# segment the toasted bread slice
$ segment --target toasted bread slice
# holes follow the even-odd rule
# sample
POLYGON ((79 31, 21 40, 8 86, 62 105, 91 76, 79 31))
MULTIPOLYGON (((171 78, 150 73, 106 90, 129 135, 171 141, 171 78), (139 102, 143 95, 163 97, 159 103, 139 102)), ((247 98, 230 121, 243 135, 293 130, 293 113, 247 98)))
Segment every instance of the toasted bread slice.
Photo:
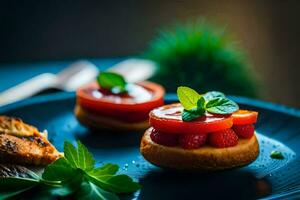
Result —
POLYGON ((117 131, 138 131, 147 129, 149 126, 149 124, 148 120, 146 120, 139 122, 134 122, 136 123, 130 122, 124 122, 110 117, 97 115, 93 113, 89 112, 85 110, 79 105, 77 104, 74 111, 77 118, 81 124, 87 127, 98 130, 104 129, 108 130, 117 131))
POLYGON ((0 116, 0 162, 7 164, 17 164, 40 165, 45 165, 49 164, 53 162, 63 156, 56 149, 47 139, 45 134, 40 132, 34 127, 24 123, 21 119, 18 119, 4 116, 0 116))
POLYGON ((239 144, 233 147, 223 148, 215 148, 207 145, 202 147, 198 149, 191 150, 187 150, 179 147, 169 147, 158 144, 152 141, 150 137, 151 132, 152 128, 149 128, 145 133, 141 141, 140 151, 146 160, 155 165, 165 168, 193 171, 213 171, 225 169, 232 168, 245 165, 250 163, 256 159, 259 153, 259 147, 257 139, 255 135, 249 139, 239 139, 239 144))
POLYGON ((35 136, 40 134, 37 128, 34 127, 30 125, 23 123, 23 121, 22 120, 18 118, 14 118, 5 116, 0 116, 0 134, 6 134, 11 135, 24 137, 35 136))

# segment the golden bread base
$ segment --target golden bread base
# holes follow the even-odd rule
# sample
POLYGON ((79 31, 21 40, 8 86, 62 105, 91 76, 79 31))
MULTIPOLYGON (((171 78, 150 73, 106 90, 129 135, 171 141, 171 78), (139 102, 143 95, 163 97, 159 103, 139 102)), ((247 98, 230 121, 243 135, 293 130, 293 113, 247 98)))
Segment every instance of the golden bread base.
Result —
POLYGON ((215 148, 207 145, 202 147, 198 149, 191 150, 187 150, 179 147, 169 147, 157 144, 151 140, 150 136, 152 128, 146 129, 146 131, 141 141, 140 151, 146 160, 155 165, 160 167, 173 169, 193 171, 214 171, 232 168, 241 166, 246 165, 254 161, 257 157, 259 153, 259 145, 257 139, 255 135, 249 139, 239 139, 239 142, 237 146, 226 148, 215 148))
POLYGON ((135 122, 125 122, 109 117, 108 117, 97 115, 93 113, 88 112, 81 107, 81 106, 77 104, 74 111, 77 118, 81 124, 87 127, 98 130, 103 130, 103 129, 115 131, 138 131, 147 129, 149 127, 149 123, 148 120, 143 121, 134 123, 135 122))
POLYGON ((52 163, 63 156, 63 154, 57 151, 53 145, 45 138, 42 136, 38 136, 30 138, 31 137, 24 137, 22 138, 11 135, 5 134, 0 134, 0 163, 8 164, 35 165, 48 165, 52 163))

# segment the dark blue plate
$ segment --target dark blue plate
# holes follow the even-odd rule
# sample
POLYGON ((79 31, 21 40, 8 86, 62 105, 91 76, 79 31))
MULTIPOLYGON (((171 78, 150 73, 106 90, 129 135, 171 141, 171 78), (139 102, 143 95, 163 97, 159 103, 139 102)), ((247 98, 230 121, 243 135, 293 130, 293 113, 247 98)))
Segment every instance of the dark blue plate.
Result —
MULTIPOLYGON (((300 198, 300 161, 297 156, 300 155, 300 111, 280 105, 239 97, 232 97, 243 108, 256 110, 260 113, 258 123, 256 124, 260 146, 260 155, 258 159, 248 166, 241 168, 212 173, 187 173, 172 171, 165 171, 154 166, 145 161, 139 152, 139 144, 142 133, 131 133, 125 134, 97 132, 91 132, 80 125, 77 121, 73 114, 73 110, 75 102, 75 98, 73 93, 59 93, 48 95, 40 96, 0 108, 0 113, 10 116, 20 117, 26 122, 37 126, 40 130, 47 129, 49 133, 49 138, 59 150, 62 150, 64 140, 74 141, 79 138, 93 153, 99 164, 103 162, 110 162, 119 164, 122 168, 122 172, 132 176, 142 184, 142 189, 131 196, 123 196, 124 199, 205 199, 251 199, 264 198, 268 199, 293 198, 300 198), (283 152, 285 159, 281 160, 271 159, 269 154, 273 150, 278 150, 283 152)), ((166 95, 166 103, 176 101, 176 95, 166 95)))

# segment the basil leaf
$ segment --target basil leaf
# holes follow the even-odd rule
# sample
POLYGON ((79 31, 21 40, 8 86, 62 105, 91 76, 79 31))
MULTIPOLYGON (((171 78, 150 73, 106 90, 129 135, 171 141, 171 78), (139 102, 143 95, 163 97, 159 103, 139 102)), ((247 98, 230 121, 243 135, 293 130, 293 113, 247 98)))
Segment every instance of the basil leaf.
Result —
POLYGON ((71 167, 67 160, 65 158, 61 158, 59 159, 53 163, 47 166, 42 175, 42 178, 46 180, 55 181, 61 181, 63 182, 68 180, 72 178, 77 174, 75 169, 71 167))
POLYGON ((15 196, 28 190, 40 184, 39 180, 30 178, 12 177, 1 177, 0 180, 0 200, 8 199, 9 198, 15 196))
POLYGON ((141 188, 140 184, 139 184, 135 182, 128 176, 124 174, 118 175, 106 175, 98 176, 91 174, 88 173, 88 176, 89 180, 98 186, 106 190, 116 193, 129 193, 134 192, 141 188))
POLYGON ((200 109, 205 109, 206 104, 205 106, 205 104, 206 102, 204 97, 202 95, 199 100, 197 102, 197 107, 198 111, 200 109))
POLYGON ((52 187, 49 191, 50 194, 56 196, 67 196, 74 193, 80 188, 81 184, 84 180, 84 173, 79 172, 81 171, 76 171, 78 172, 72 177, 66 181, 61 184, 60 187, 52 187))
POLYGON ((177 88, 177 95, 180 102, 184 108, 186 110, 190 110, 197 107, 197 103, 198 101, 201 97, 201 95, 199 94, 194 90, 188 87, 181 86, 177 88))
POLYGON ((76 191, 70 192, 52 192, 55 191, 59 191, 66 190, 66 188, 64 187, 49 187, 45 185, 45 186, 38 187, 35 191, 36 192, 32 192, 28 195, 30 196, 30 200, 50 200, 65 199, 63 198, 58 198, 58 196, 63 197, 65 197, 75 192, 76 191))
POLYGON ((98 75, 97 79, 98 83, 100 86, 102 88, 110 90, 114 93, 121 93, 126 91, 126 84, 127 84, 124 78, 120 75, 116 73, 110 72, 102 72, 98 75))
POLYGON ((284 159, 284 158, 283 154, 279 151, 272 151, 270 155, 271 158, 276 159, 284 159))
POLYGON ((79 141, 77 141, 77 149, 70 143, 66 141, 64 145, 64 149, 65 157, 66 159, 73 168, 78 168, 84 170, 90 170, 94 168, 95 162, 95 161, 92 155, 84 145, 79 141))
POLYGON ((77 191, 72 188, 67 186, 63 186, 65 187, 60 187, 54 188, 50 190, 49 191, 50 194, 54 196, 58 196, 63 197, 67 196, 75 192, 75 191, 77 191))
POLYGON ((119 169, 119 166, 118 165, 110 164, 112 163, 108 163, 100 167, 93 169, 92 171, 88 172, 91 176, 95 176, 97 177, 105 175, 115 175, 119 169))
POLYGON ((225 94, 221 92, 215 91, 209 91, 211 92, 206 92, 208 93, 204 94, 204 97, 207 102, 213 99, 218 98, 226 98, 225 94))
POLYGON ((191 121, 204 115, 205 114, 205 110, 204 109, 200 109, 194 108, 196 109, 188 110, 183 110, 182 116, 182 120, 185 121, 191 121))
POLYGON ((78 199, 92 199, 109 200, 119 200, 118 196, 112 193, 106 191, 102 189, 96 185, 90 182, 83 182, 81 186, 79 191, 77 192, 76 197, 78 199))
POLYGON ((10 165, 0 164, 0 200, 5 199, 18 195, 39 185, 40 183, 40 178, 37 174, 25 167, 17 165, 10 165))
POLYGON ((16 189, 20 189, 37 185, 41 182, 39 180, 30 178, 12 177, 6 177, 4 178, 0 178, 0 190, 1 190, 5 187, 6 190, 16 189))
POLYGON ((9 199, 12 197, 16 196, 33 188, 35 186, 30 186, 32 187, 27 187, 22 189, 9 191, 9 190, 4 191, 0 191, 0 200, 4 200, 9 199))
POLYGON ((76 168, 78 167, 78 163, 79 161, 78 157, 77 150, 70 142, 66 141, 64 143, 64 156, 66 160, 67 160, 71 167, 76 168))
POLYGON ((95 164, 95 161, 93 156, 83 144, 78 140, 77 143, 78 148, 77 150, 78 154, 79 166, 80 169, 87 170, 93 169, 95 164))
POLYGON ((205 114, 205 100, 203 96, 200 96, 200 97, 197 101, 196 105, 198 106, 189 110, 184 109, 182 115, 182 120, 185 121, 191 121, 195 119, 200 117, 205 114))
POLYGON ((212 99, 206 103, 206 110, 211 113, 218 114, 230 114, 238 110, 239 108, 237 104, 231 100, 230 100, 226 98, 215 98, 213 99, 212 99))

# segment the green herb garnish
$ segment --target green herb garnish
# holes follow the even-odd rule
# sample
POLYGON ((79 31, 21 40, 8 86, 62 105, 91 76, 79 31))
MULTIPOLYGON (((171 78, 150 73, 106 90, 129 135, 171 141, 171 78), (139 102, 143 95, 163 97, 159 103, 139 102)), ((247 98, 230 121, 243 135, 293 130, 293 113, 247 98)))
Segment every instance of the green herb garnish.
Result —
POLYGON ((59 159, 46 167, 41 177, 33 172, 29 171, 29 177, 4 177, 0 178, 0 199, 6 199, 20 194, 33 188, 38 186, 42 188, 43 195, 48 196, 58 196, 63 197, 71 195, 77 199, 81 199, 85 198, 90 199, 117 200, 120 198, 115 194, 126 193, 131 193, 136 191, 142 187, 139 184, 135 182, 128 176, 124 174, 117 174, 119 166, 114 164, 108 163, 99 167, 95 167, 95 161, 92 155, 84 145, 78 140, 76 149, 70 142, 65 142, 64 149, 65 157, 59 159))
POLYGON ((238 110, 239 108, 237 104, 231 100, 226 97, 223 93, 215 91, 209 92, 203 95, 201 95, 194 90, 188 87, 187 87, 182 86, 177 88, 177 94, 178 98, 184 109, 182 115, 182 120, 185 121, 191 121, 202 116, 207 112, 213 113, 216 114, 230 114, 238 110))
POLYGON ((126 79, 125 81, 124 77, 119 74, 111 72, 100 72, 97 78, 97 81, 101 88, 109 90, 113 93, 116 94, 127 92, 127 87, 126 89, 127 84, 126 79))
POLYGON ((283 154, 279 151, 272 151, 270 155, 271 158, 276 159, 284 159, 284 158, 283 154))

